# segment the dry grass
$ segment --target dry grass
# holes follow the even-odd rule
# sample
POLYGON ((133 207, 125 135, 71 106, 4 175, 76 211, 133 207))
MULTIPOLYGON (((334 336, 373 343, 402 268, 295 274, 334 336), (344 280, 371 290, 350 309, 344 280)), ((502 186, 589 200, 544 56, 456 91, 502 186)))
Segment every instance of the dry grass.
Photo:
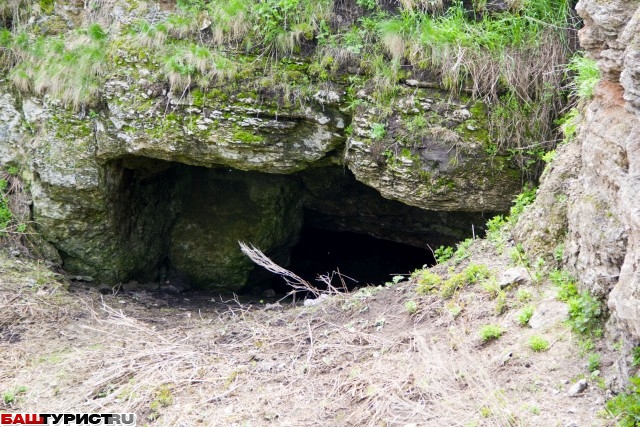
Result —
MULTIPOLYGON (((280 303, 263 305, 203 295, 176 297, 140 292, 104 295, 75 284, 70 295, 49 275, 36 289, 22 283, 39 270, 31 263, 16 264, 0 254, 0 294, 3 336, 12 331, 19 339, 6 347, 0 378, 3 389, 25 386, 29 389, 5 409, 15 411, 137 412, 139 423, 151 426, 202 425, 293 425, 371 426, 388 425, 517 426, 566 424, 568 417, 593 425, 602 425, 591 410, 591 402, 603 392, 592 386, 580 400, 567 397, 559 380, 576 378, 581 372, 579 357, 562 324, 542 331, 530 331, 515 325, 515 314, 496 315, 487 293, 469 286, 453 297, 463 311, 454 317, 438 295, 418 296, 410 282, 392 287, 364 288, 351 294, 335 294, 311 306, 285 306, 280 303), (478 341, 477 326, 489 322, 499 323, 508 331, 498 340, 482 346, 478 341), (532 333, 544 335, 555 344, 545 353, 533 353, 528 346, 528 338, 532 333), (407 298, 418 302, 418 310, 413 316, 402 309, 407 298), (503 354, 514 354, 505 364, 503 354), (575 413, 567 415, 566 407, 572 407, 575 413)), ((496 255, 490 252, 486 257, 496 263, 496 255)))

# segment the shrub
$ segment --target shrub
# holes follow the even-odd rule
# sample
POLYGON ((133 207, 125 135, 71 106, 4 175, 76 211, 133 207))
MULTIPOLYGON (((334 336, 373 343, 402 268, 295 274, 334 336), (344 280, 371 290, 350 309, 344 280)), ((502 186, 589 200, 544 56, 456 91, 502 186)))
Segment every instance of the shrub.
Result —
POLYGON ((600 71, 595 60, 586 57, 580 53, 573 56, 568 65, 568 70, 574 73, 572 87, 573 91, 579 98, 586 99, 590 99, 593 95, 594 88, 600 79, 600 71))
POLYGON ((451 258, 453 256, 454 252, 453 248, 449 246, 441 246, 434 251, 434 256, 437 263, 441 263, 445 262, 451 258))
POLYGON ((411 300, 405 302, 405 310, 410 314, 414 314, 417 312, 418 308, 417 304, 415 301, 411 300))
POLYGON ((549 277, 551 281, 558 289, 558 298, 568 304, 569 308, 569 323, 574 330, 584 335, 597 335, 601 333, 600 326, 605 315, 604 306, 602 300, 592 295, 587 291, 579 292, 574 278, 566 272, 559 270, 550 272, 549 277))
POLYGON ((529 305, 523 308, 519 313, 517 317, 518 321, 518 323, 522 326, 523 326, 527 325, 532 316, 534 312, 534 307, 529 305))
POLYGON ((599 354, 595 353, 591 353, 588 357, 588 369, 591 373, 599 369, 601 364, 601 358, 599 354))
POLYGON ((453 295, 458 290, 466 286, 477 283, 490 277, 490 271, 485 265, 472 263, 463 270, 462 272, 451 275, 441 286, 440 293, 442 297, 447 298, 453 295))
POLYGON ((481 327, 479 333, 481 339, 486 342, 500 338, 504 332, 503 328, 501 326, 493 324, 489 324, 481 327))
POLYGON ((536 335, 529 338, 529 345, 532 350, 536 352, 540 352, 548 350, 550 346, 550 343, 544 338, 536 335))
POLYGON ((370 138, 374 140, 379 140, 383 138, 386 134, 386 129, 384 124, 378 123, 373 123, 371 126, 370 134, 370 138))
POLYGON ((427 269, 422 269, 415 272, 411 275, 417 280, 417 286, 416 291, 420 294, 427 294, 433 291, 439 287, 442 283, 442 279, 439 275, 432 272, 427 269))
POLYGON ((631 386, 630 389, 627 393, 622 393, 610 399, 606 405, 607 410, 616 418, 617 425, 624 427, 634 427, 640 424, 640 377, 630 377, 631 386))
POLYGON ((640 366, 640 346, 637 346, 636 348, 635 346, 632 352, 632 365, 633 367, 637 367, 640 366))

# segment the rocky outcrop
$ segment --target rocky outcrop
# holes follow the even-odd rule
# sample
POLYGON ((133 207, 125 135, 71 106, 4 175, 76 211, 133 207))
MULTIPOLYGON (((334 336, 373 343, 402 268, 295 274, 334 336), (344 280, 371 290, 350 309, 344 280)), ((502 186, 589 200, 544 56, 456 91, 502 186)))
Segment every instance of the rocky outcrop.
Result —
POLYGON ((590 0, 581 0, 576 8, 586 24, 580 32, 580 41, 590 57, 596 59, 603 78, 596 88, 593 99, 583 108, 581 124, 574 142, 558 150, 558 156, 542 182, 536 202, 520 221, 518 237, 533 256, 546 255, 550 260, 553 251, 564 243, 564 266, 578 278, 583 288, 606 299, 612 314, 608 332, 615 337, 621 334, 625 336, 625 351, 619 362, 622 379, 629 376, 630 357, 624 360, 640 337, 640 219, 638 199, 640 187, 640 8, 636 1, 601 2, 590 0))
POLYGON ((486 127, 487 119, 483 104, 467 98, 455 98, 449 93, 438 89, 418 88, 405 91, 397 103, 397 110, 386 120, 377 107, 362 108, 357 111, 352 122, 353 135, 348 139, 345 161, 358 180, 378 190, 384 197, 424 209, 456 211, 507 211, 514 197, 521 191, 520 171, 502 155, 487 156, 489 137, 486 127))
MULTIPOLYGON (((100 22, 107 30, 90 43, 110 62, 100 70, 100 97, 74 112, 52 97, 20 93, 4 81, 0 87, 0 164, 19 166, 29 186, 33 203, 33 220, 42 236, 56 247, 66 270, 101 282, 115 283, 132 279, 142 281, 164 279, 167 266, 194 283, 215 288, 239 289, 248 281, 253 269, 237 248, 237 240, 249 241, 285 263, 304 221, 317 227, 358 232, 423 247, 451 243, 470 235, 473 227, 481 228, 489 215, 506 211, 522 184, 520 170, 489 141, 486 106, 464 94, 456 95, 442 88, 435 75, 418 78, 403 72, 393 81, 394 95, 385 100, 358 67, 316 80, 305 55, 281 60, 221 51, 207 61, 222 61, 219 75, 203 82, 183 70, 167 71, 166 58, 152 53, 128 27, 143 19, 158 24, 171 13, 156 4, 138 8, 122 1, 98 14, 76 1, 58 3, 53 12, 66 24, 55 30, 41 24, 51 21, 46 15, 32 24, 43 34, 62 34, 86 22, 100 22)), ((170 42, 178 51, 204 47, 183 36, 170 42)))

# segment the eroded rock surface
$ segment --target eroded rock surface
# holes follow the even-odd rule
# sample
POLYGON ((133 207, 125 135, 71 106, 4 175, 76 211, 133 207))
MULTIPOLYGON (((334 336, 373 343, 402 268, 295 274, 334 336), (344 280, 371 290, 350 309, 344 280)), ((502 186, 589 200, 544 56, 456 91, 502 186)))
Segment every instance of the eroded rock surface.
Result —
POLYGON ((640 336, 640 299, 637 294, 640 287, 640 205, 637 198, 640 192, 640 7, 636 1, 623 1, 601 2, 593 0, 581 0, 576 7, 586 25, 580 32, 580 41, 590 56, 597 60, 603 78, 596 88, 594 97, 583 110, 582 122, 574 142, 558 150, 558 156, 544 178, 536 202, 519 223, 519 238, 534 255, 547 255, 550 260, 552 252, 564 243, 564 264, 579 280, 583 288, 607 299, 612 315, 608 330, 613 336, 623 333, 625 345, 619 365, 622 381, 618 378, 610 381, 620 387, 629 373, 628 363, 623 360, 640 336))

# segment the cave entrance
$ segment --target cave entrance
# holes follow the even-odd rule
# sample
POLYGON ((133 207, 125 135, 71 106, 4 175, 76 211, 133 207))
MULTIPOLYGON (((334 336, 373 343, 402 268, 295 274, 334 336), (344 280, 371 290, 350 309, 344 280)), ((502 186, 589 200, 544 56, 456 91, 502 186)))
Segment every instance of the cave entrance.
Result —
MULTIPOLYGON (((346 231, 335 231, 306 226, 302 230, 298 244, 291 249, 291 261, 289 269, 309 282, 322 288, 322 284, 316 279, 319 274, 330 274, 335 271, 354 280, 344 279, 349 289, 370 285, 379 285, 392 280, 393 275, 405 275, 424 265, 430 266, 436 263, 434 257, 430 250, 388 240, 380 239, 367 235, 346 231)), ((341 286, 339 279, 335 276, 332 285, 336 287, 341 286)))
MULTIPOLYGON (((224 168, 207 168, 144 158, 125 158, 110 164, 110 182, 113 186, 112 206, 115 241, 113 259, 118 260, 118 281, 184 283, 190 287, 225 292, 260 292, 270 287, 277 292, 289 291, 282 279, 256 265, 240 251, 239 241, 255 245, 276 263, 294 272, 312 284, 322 286, 315 278, 337 271, 356 280, 347 282, 350 287, 384 284, 395 275, 407 274, 424 265, 435 264, 430 248, 453 244, 469 236, 473 225, 484 224, 484 213, 429 211, 384 198, 375 190, 358 181, 343 167, 319 167, 288 175, 269 174, 224 168)), ((74 266, 69 256, 64 265, 74 266)))

